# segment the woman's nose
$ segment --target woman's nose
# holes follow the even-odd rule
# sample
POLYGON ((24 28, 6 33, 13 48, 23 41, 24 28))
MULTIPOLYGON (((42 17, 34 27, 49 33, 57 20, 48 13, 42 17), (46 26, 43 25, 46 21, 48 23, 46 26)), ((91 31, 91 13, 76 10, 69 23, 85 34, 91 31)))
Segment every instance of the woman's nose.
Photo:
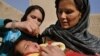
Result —
POLYGON ((39 23, 38 19, 33 19, 33 22, 34 20, 36 24, 39 25, 39 23))
POLYGON ((66 18, 66 16, 67 16, 65 12, 62 12, 61 17, 62 18, 66 18))

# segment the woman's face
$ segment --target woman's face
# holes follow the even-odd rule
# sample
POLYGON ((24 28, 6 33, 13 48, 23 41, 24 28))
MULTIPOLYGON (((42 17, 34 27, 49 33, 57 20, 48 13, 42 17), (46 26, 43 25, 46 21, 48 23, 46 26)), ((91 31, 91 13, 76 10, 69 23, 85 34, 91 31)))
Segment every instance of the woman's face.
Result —
POLYGON ((39 52, 40 48, 38 44, 34 42, 27 40, 23 40, 19 42, 16 46, 15 50, 19 52, 24 55, 28 54, 29 53, 34 53, 39 52))
POLYGON ((27 19, 27 20, 35 22, 39 27, 42 22, 42 13, 37 9, 36 9, 32 11, 28 14, 27 19))
POLYGON ((60 4, 59 2, 57 13, 58 19, 60 22, 62 28, 65 29, 71 28, 75 26, 79 21, 80 20, 81 14, 77 9, 75 6, 74 2, 71 0, 62 0, 64 1, 60 1, 60 4))

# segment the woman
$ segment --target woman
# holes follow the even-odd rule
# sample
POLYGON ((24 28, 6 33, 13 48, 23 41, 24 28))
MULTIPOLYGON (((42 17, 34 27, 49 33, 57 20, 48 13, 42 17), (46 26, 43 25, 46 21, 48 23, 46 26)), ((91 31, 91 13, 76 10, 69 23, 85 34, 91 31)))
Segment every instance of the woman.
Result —
MULTIPOLYGON (((35 37, 33 36, 39 37, 35 35, 39 34, 39 30, 38 26, 39 27, 43 21, 45 16, 45 12, 44 11, 41 7, 37 5, 32 5, 34 6, 30 6, 29 9, 28 7, 24 15, 21 20, 21 22, 11 22, 10 20, 6 20, 5 23, 7 23, 5 26, 5 28, 13 28, 11 27, 19 29, 24 31, 24 32, 17 30, 17 33, 15 30, 14 32, 8 29, 3 33, 5 34, 6 32, 6 36, 4 36, 3 43, 1 47, 0 48, 0 56, 4 55, 5 56, 6 56, 7 53, 11 51, 10 50, 12 46, 9 46, 9 43, 11 43, 13 38, 14 41, 13 42, 17 40, 20 36, 22 34, 25 32, 26 34, 27 30, 30 30, 31 34, 30 38, 31 37, 35 37), (8 47, 6 50, 5 46, 8 47), (14 34, 15 34, 14 36, 10 36, 14 34), (38 29, 36 29, 37 27, 38 29), (7 36, 9 37, 6 37, 7 36), (15 37, 17 38, 14 38, 15 37)), ((2 34, 3 32, 3 30, 0 31, 2 34)), ((39 40, 40 40, 40 38, 38 39, 39 40)), ((39 41, 39 43, 40 42, 42 41, 39 41)))
MULTIPOLYGON (((91 34, 87 31, 88 26, 88 22, 89 18, 90 8, 89 1, 87 0, 56 0, 55 2, 56 12, 58 19, 57 23, 54 25, 52 25, 49 27, 43 32, 43 36, 47 36, 51 38, 51 39, 56 41, 60 41, 64 43, 65 43, 66 47, 73 52, 75 51, 75 53, 79 53, 79 56, 84 56, 84 54, 87 55, 95 55, 96 53, 100 53, 100 39, 91 34)), ((48 53, 50 52, 48 52, 46 50, 44 55, 48 53)), ((69 54, 67 50, 66 55, 71 56, 67 54, 69 54)))
MULTIPOLYGON (((29 33, 32 34, 32 32, 34 33, 36 31, 38 32, 39 31, 39 28, 37 24, 39 24, 40 25, 40 23, 42 23, 43 20, 44 20, 45 14, 44 10, 39 6, 36 5, 35 6, 30 6, 29 8, 28 7, 23 17, 21 18, 21 22, 20 21, 18 21, 17 22, 15 20, 14 21, 9 19, 5 19, 4 21, 3 19, 0 19, 0 29, 1 29, 1 27, 4 27, 4 28, 13 28, 14 27, 14 28, 17 28, 21 30, 29 33), (33 10, 38 9, 41 12, 42 15, 39 14, 40 16, 38 16, 38 14, 36 12, 33 15, 36 13, 37 15, 34 16, 29 15, 33 10), (34 19, 35 18, 39 21, 39 23, 36 23, 36 20, 31 20, 32 18, 34 19), (40 18, 42 16, 42 19, 40 18), (28 16, 29 15, 29 16, 28 16), (28 19, 28 20, 27 20, 28 19)), ((34 34, 33 35, 34 35, 34 34)))
MULTIPOLYGON (((11 28, 9 29, 14 28, 16 28, 21 30, 24 31, 24 32, 32 35, 35 36, 38 34, 39 34, 39 27, 44 19, 45 15, 45 13, 43 9, 39 6, 37 5, 33 5, 35 6, 31 6, 28 8, 27 9, 24 15, 21 19, 21 22, 17 22, 19 21, 15 22, 15 20, 13 23, 12 20, 6 19, 5 21, 1 20, 2 23, 0 27, 4 27, 3 26, 7 29, 11 28)), ((4 31, 0 30, 1 33, 4 31)), ((5 28, 0 28, 0 29, 4 29, 5 28)))

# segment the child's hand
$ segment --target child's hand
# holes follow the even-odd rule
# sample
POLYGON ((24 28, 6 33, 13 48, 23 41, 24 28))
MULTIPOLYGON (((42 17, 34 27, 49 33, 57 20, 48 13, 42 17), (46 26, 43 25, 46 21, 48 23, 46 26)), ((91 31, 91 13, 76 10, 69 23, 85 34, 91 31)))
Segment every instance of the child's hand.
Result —
POLYGON ((48 42, 50 43, 40 44, 40 46, 45 47, 47 47, 49 45, 54 46, 58 46, 63 52, 66 48, 65 45, 61 42, 48 42))
POLYGON ((57 46, 53 46, 49 45, 46 47, 41 47, 41 49, 40 56, 65 56, 64 52, 57 46))

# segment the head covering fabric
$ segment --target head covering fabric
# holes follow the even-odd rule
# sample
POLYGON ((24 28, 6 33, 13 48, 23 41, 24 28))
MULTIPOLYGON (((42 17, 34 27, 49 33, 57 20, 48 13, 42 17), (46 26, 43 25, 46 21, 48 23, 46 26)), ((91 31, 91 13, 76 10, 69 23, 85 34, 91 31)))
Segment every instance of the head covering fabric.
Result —
POLYGON ((75 3, 77 8, 79 7, 77 6, 81 6, 79 10, 82 14, 81 19, 75 27, 65 30, 61 28, 59 21, 57 21, 55 25, 52 25, 47 28, 43 33, 42 35, 45 36, 47 36, 51 38, 52 40, 59 41, 63 42, 66 46, 66 47, 76 51, 78 51, 82 53, 94 55, 96 53, 100 53, 100 39, 96 37, 95 36, 90 34, 87 30, 88 26, 89 15, 90 9, 89 1, 87 0, 79 0, 81 1, 77 0, 74 0, 75 3))

